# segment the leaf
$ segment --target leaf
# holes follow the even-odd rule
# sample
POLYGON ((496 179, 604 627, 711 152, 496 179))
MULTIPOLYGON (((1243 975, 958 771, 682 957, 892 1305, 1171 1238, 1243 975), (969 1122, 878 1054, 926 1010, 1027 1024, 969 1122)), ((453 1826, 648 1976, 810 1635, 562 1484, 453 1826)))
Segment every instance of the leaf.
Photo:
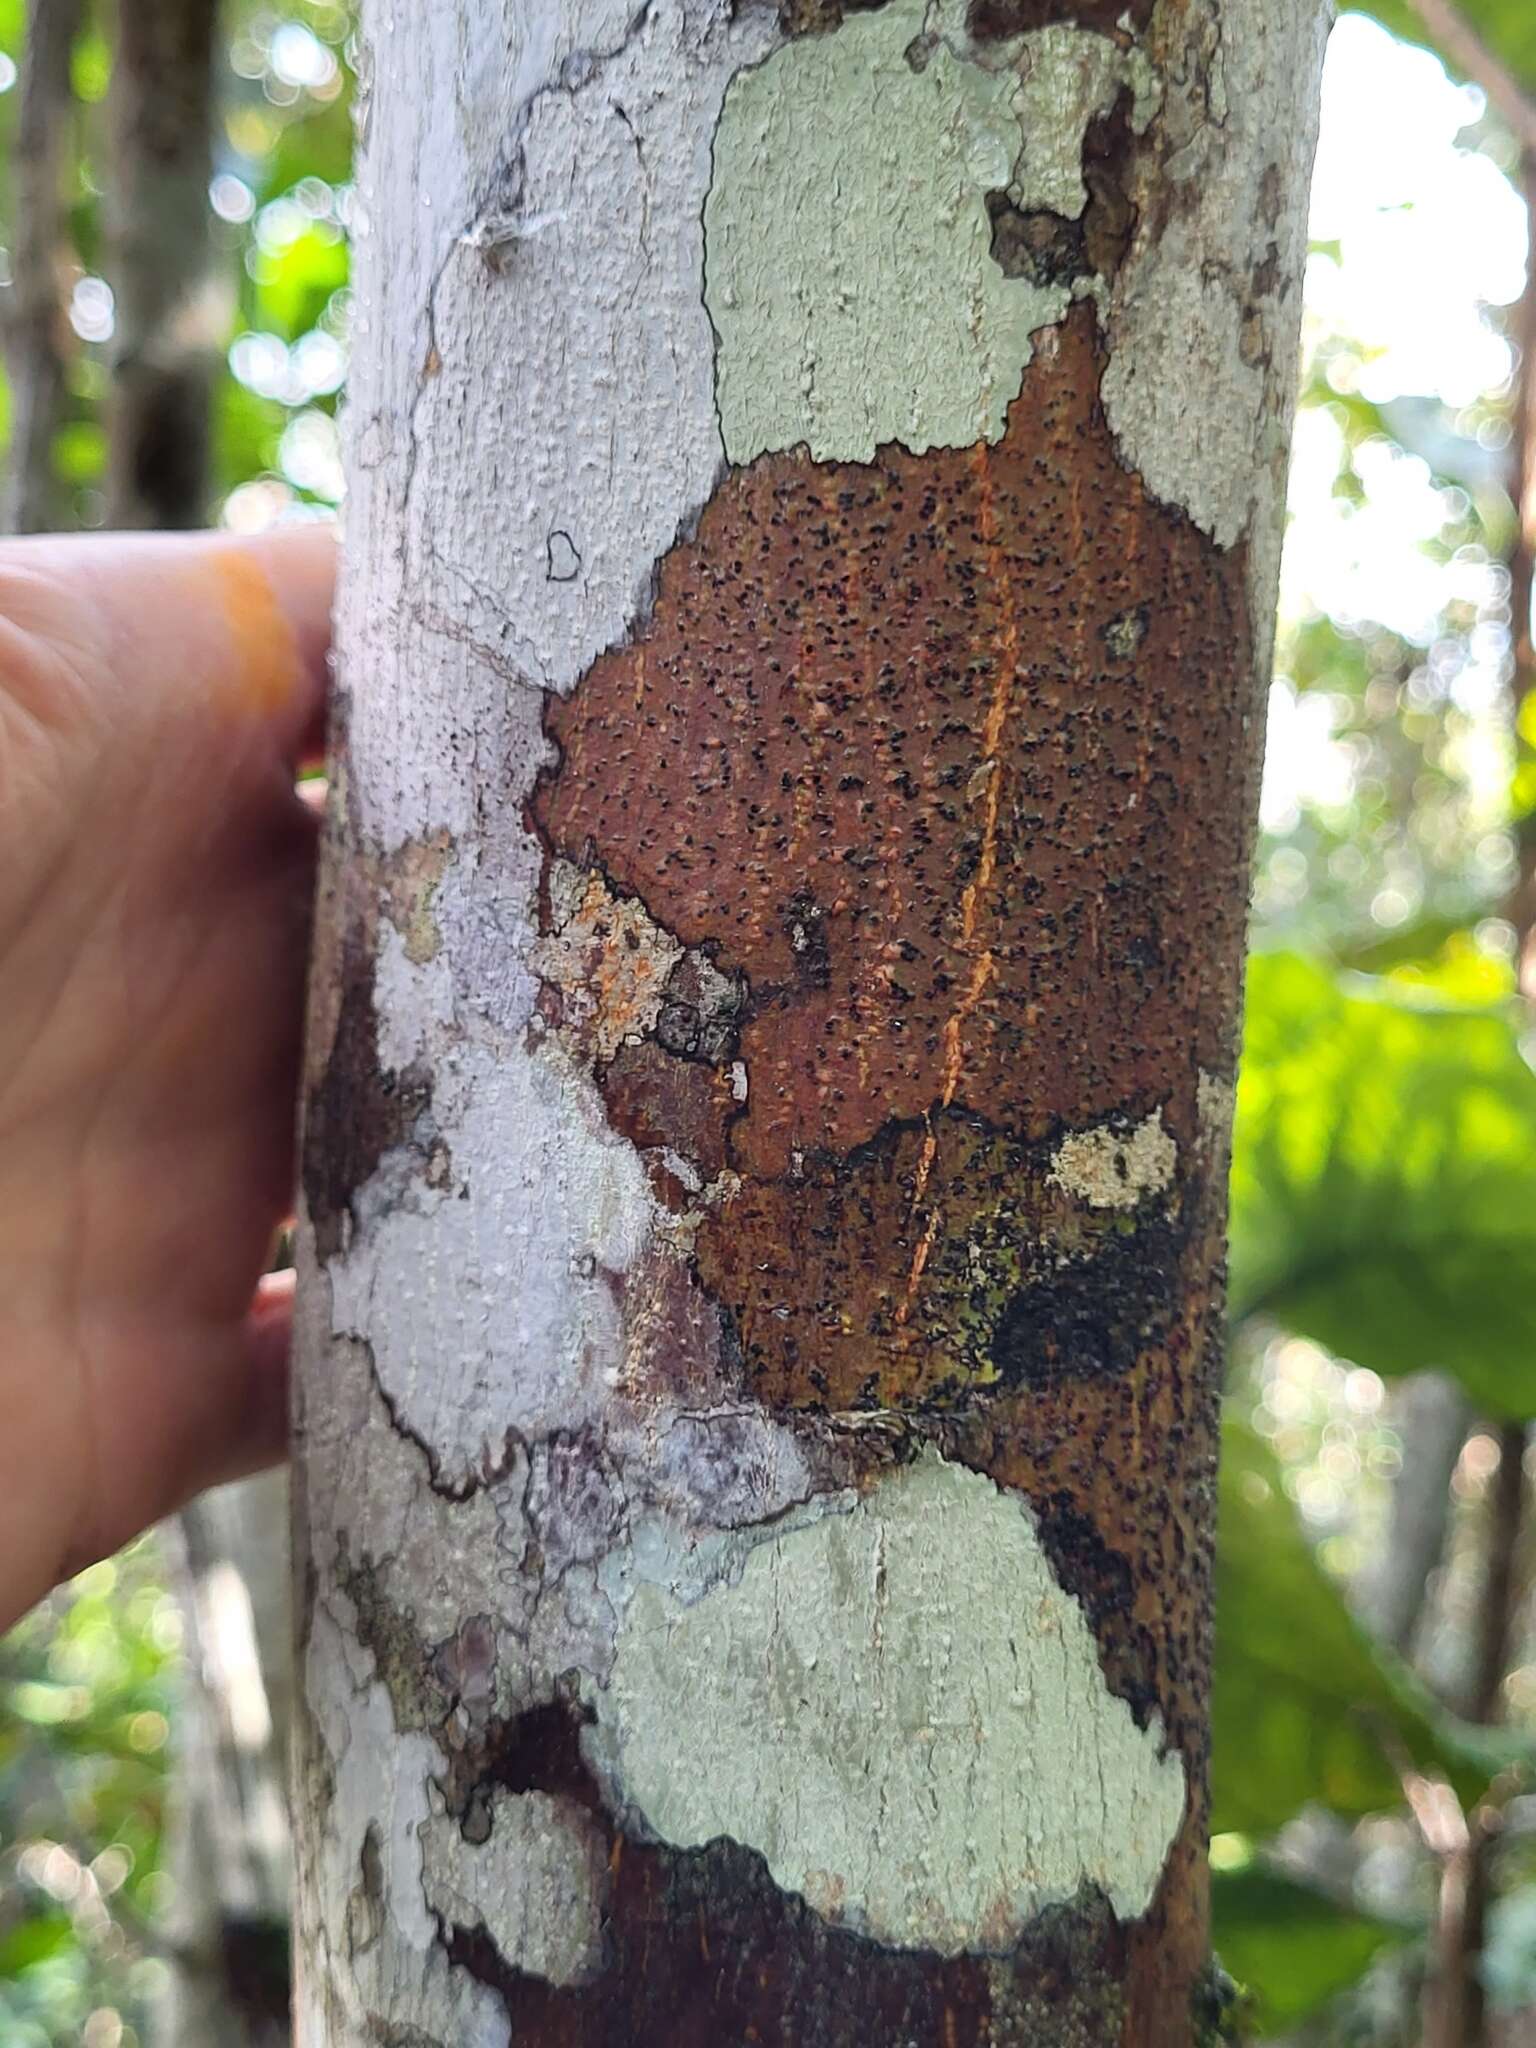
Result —
POLYGON ((1223 1425, 1217 1570, 1212 1786, 1215 1830, 1269 1836, 1309 1803, 1321 1802, 1348 1819, 1401 1806, 1400 1764, 1449 1780, 1466 1806, 1479 1796, 1497 1770, 1530 1748, 1514 1737, 1473 1728, 1440 1711, 1408 1669, 1371 1641, 1312 1552, 1267 1445, 1245 1420, 1230 1414, 1223 1425))
POLYGON ((21 1920, 0 1936, 0 1979, 14 1978, 24 1971, 50 1959, 71 1947, 74 1941, 74 1930, 68 1915, 48 1914, 21 1920))
POLYGON ((214 395, 214 438, 216 479, 220 489, 229 490, 276 467, 278 444, 290 414, 278 401, 261 397, 230 376, 221 379, 214 395))
POLYGON ((348 251, 338 233, 315 226, 299 234, 285 249, 256 258, 253 271, 257 287, 256 306, 262 324, 291 340, 317 323, 333 293, 348 281, 348 251))
MULTIPOLYGON (((1536 12, 1527 0, 1456 0, 1457 8, 1483 44, 1528 96, 1536 97, 1536 12)), ((1409 0, 1379 0, 1365 10, 1396 35, 1436 51, 1453 71, 1459 72, 1449 53, 1440 48, 1409 0)))
POLYGON ((1536 1078, 1520 1053, 1511 1006, 1457 1004, 1400 983, 1337 975, 1294 955, 1270 953, 1250 962, 1244 1055, 1238 1093, 1231 1200, 1231 1300, 1234 1317, 1261 1313, 1386 1376, 1436 1367, 1454 1375, 1481 1409, 1514 1420, 1536 1415, 1536 1078))
POLYGON ((1247 1994, 1250 2004, 1244 2016, 1260 2038, 1284 2031, 1305 2019, 1357 1981, 1378 1954, 1411 1938, 1416 1930, 1347 1908, 1274 1869, 1253 1861, 1240 1868, 1213 1872, 1212 1895, 1214 1943, 1222 1965, 1247 1994))

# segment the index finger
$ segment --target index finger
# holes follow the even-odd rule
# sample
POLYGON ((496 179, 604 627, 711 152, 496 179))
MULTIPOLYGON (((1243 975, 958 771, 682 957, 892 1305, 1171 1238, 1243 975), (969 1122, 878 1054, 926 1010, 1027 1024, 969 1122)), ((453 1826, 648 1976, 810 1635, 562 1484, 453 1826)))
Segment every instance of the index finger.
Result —
POLYGON ((106 672, 115 686, 115 709, 123 732, 158 727, 168 709, 180 720, 201 710, 213 721, 257 728, 284 757, 295 761, 317 750, 327 682, 337 538, 329 525, 311 524, 245 538, 222 534, 117 534, 30 538, 5 544, 3 610, 8 624, 74 654, 81 671, 106 672))

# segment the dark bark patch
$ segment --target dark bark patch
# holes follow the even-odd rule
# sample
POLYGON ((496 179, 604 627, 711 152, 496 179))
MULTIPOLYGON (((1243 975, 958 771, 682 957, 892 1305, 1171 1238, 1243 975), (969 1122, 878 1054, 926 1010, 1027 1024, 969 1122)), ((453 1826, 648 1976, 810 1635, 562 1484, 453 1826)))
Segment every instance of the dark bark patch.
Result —
POLYGON ((847 1156, 814 1151, 788 1177, 747 1181, 699 1225, 695 1265, 706 1293, 727 1309, 738 1341, 743 1374, 755 1397, 775 1407, 920 1410, 953 1406, 991 1388, 1130 1372, 1165 1329, 1169 1289, 1177 1284, 1183 1236, 1155 1199, 1136 1211, 1093 1211, 1055 1184, 1051 1172, 1054 1138, 1027 1144, 969 1112, 951 1111, 888 1128, 847 1156))
POLYGON ((340 967, 341 998, 334 1041, 322 1073, 307 1102, 304 1133, 305 1183, 318 1256, 323 1264, 343 1248, 345 1221, 355 1194, 367 1183, 388 1151, 408 1141, 420 1116, 431 1106, 429 1073, 413 1066, 400 1073, 383 1065, 378 1050, 372 951, 354 932, 344 942, 340 967))
POLYGON ((1232 707, 1249 708, 1240 566, 1123 471, 1098 405, 1093 313, 1082 306, 1035 355, 1001 444, 915 457, 893 444, 868 465, 813 464, 802 454, 770 455, 729 479, 661 570, 655 611, 636 644, 600 658, 571 697, 546 702, 560 762, 534 792, 532 816, 552 852, 601 866, 664 929, 746 983, 738 1031, 751 1094, 730 1132, 731 1166, 758 1179, 785 1176, 796 1152, 849 1153, 890 1122, 962 1105, 1025 1137, 1144 1102, 1179 1100, 1192 1120, 1194 1065, 1223 1060, 1246 859, 1245 746, 1232 707), (1133 671, 1113 655, 1103 634, 1155 590, 1133 671), (1179 934, 1180 973, 1162 972, 1164 926, 1179 934))
POLYGON ((1153 13, 1153 0, 1086 0, 972 0, 967 15, 968 32, 979 42, 999 41, 1034 30, 1060 24, 1072 24, 1104 34, 1125 45, 1131 39, 1127 31, 1145 29, 1153 13))
POLYGON ((1086 254, 1084 223, 1047 210, 1021 210, 1002 190, 987 194, 986 205, 992 228, 991 255, 1006 277, 1026 279, 1042 286, 1070 285, 1093 269, 1086 254))
POLYGON ((1123 86, 1109 110, 1091 119, 1085 130, 1080 174, 1089 197, 1083 215, 1084 248, 1090 272, 1106 279, 1113 277, 1129 248, 1136 221, 1136 206, 1130 195, 1134 158, 1140 144, 1131 127, 1133 93, 1123 86))
POLYGON ((1117 1217, 1100 1233, 1091 1257, 1069 1259, 1036 1254, 1025 1281, 1001 1308, 991 1341, 991 1358, 1004 1385, 1034 1385, 1063 1376, 1126 1373, 1166 1338, 1171 1317, 1177 1312, 1187 1230, 1160 1213, 1141 1220, 1117 1217))
POLYGON ((1037 1533, 1057 1579, 1078 1599, 1101 1642, 1115 1646, 1106 1660, 1106 1678, 1115 1694, 1130 1705, 1139 1726, 1146 1727, 1159 1703, 1153 1679, 1157 1667, 1156 1646, 1150 1630, 1137 1616, 1138 1587, 1133 1559, 1107 1539, 1094 1520, 1077 1505, 1070 1490, 1060 1488, 1055 1493, 1031 1500, 1037 1533))
POLYGON ((674 1053, 653 1042, 621 1047, 600 1082, 610 1122, 640 1149, 667 1149, 692 1164, 706 1180, 713 1179, 726 1165, 726 1131, 736 1107, 728 1077, 717 1067, 703 1064, 686 1052, 674 1053))
POLYGON ((779 0, 779 24, 786 36, 793 37, 825 33, 836 30, 849 15, 879 11, 889 0, 779 0))
POLYGON ((598 2040, 638 2048, 718 2048, 722 2042, 803 2042, 821 2048, 867 2048, 910 2040, 945 2048, 991 2048, 1028 2039, 1031 2048, 1116 2048, 1120 2034, 1106 2020, 1117 2011, 1125 1937, 1102 1902, 1094 1898, 1043 1913, 1009 1958, 985 1961, 889 1949, 823 1921, 800 1897, 779 1890, 759 1853, 725 1840, 688 1852, 630 1839, 606 1816, 580 1749, 582 1715, 561 1702, 520 1718, 496 1780, 510 1789, 573 1798, 607 1830, 609 1883, 602 1970, 587 1986, 560 1988, 508 1964, 481 1930, 452 1928, 446 1944, 451 1959, 500 1994, 515 2034, 550 2048, 584 2048, 598 2040), (1039 2018, 1032 2034, 1018 2033, 1019 2015, 1039 2018), (1087 2031, 1089 2017, 1107 2022, 1098 2032, 1087 2031))

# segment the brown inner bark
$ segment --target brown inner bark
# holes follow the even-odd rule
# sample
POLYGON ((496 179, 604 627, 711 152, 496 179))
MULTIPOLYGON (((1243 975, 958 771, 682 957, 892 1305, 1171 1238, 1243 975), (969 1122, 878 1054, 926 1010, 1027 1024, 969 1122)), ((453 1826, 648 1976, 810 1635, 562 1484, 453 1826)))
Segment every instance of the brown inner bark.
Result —
MULTIPOLYGON (((734 473, 662 568, 651 620, 547 712, 560 757, 530 807, 547 851, 602 875, 744 990, 727 1034, 707 1051, 675 1021, 595 1070, 616 1125, 644 1149, 663 1200, 691 1203, 661 1150, 734 1175, 703 1208, 684 1311, 651 1318, 650 1370, 673 1388, 693 1367, 669 1332, 712 1321, 707 1370, 805 1425, 875 1407, 1029 1499, 1058 1574, 1096 1626, 1111 1686, 1182 1751, 1193 1794, 1152 1912, 1121 1929, 1091 1899, 1050 1918, 1006 1961, 898 1955, 827 1926, 768 1884, 751 1853, 728 1846, 682 1855, 613 1838, 612 1967, 589 1989, 563 1992, 503 1970, 462 1932, 456 1949, 545 2040, 592 2040, 595 2013, 633 2042, 788 2038, 847 2041, 1186 2043, 1205 1962, 1204 1777, 1223 1149, 1199 1124, 1198 1077, 1230 1075, 1257 745, 1243 568, 1121 468, 1097 398, 1100 358, 1090 309, 1041 340, 999 445, 820 466, 793 452, 734 473), (1088 1208, 1049 1177, 1064 1132, 1103 1122, 1122 1132, 1157 1111, 1179 1149, 1173 1190, 1135 1213, 1088 1208), (1076 1990, 1049 1997, 1048 1950, 1076 1990), (833 1987, 814 2026, 805 2003, 819 1983, 833 1987)), ((571 1772, 543 1778, 523 1760, 521 1782, 570 1792, 571 1772)), ((527 1736, 509 1728, 501 1770, 527 1736)))

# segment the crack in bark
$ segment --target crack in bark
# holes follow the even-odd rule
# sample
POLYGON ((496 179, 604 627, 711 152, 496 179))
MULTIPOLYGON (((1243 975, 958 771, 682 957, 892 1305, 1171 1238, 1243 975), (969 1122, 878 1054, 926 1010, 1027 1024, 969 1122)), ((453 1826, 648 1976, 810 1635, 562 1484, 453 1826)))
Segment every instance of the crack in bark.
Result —
POLYGON ((366 1351, 371 1383, 387 1413, 391 1427, 396 1435, 413 1446, 420 1454, 427 1468, 424 1477, 429 1490, 445 1501, 459 1506, 481 1491, 496 1485, 515 1469, 519 1451, 526 1455, 529 1445, 516 1429, 508 1426, 504 1432, 504 1449, 500 1460, 488 1460, 484 1470, 458 1483, 441 1477, 441 1460, 436 1448, 404 1419, 398 1398, 385 1383, 380 1375, 374 1346, 370 1340, 354 1331, 349 1333, 366 1351))

